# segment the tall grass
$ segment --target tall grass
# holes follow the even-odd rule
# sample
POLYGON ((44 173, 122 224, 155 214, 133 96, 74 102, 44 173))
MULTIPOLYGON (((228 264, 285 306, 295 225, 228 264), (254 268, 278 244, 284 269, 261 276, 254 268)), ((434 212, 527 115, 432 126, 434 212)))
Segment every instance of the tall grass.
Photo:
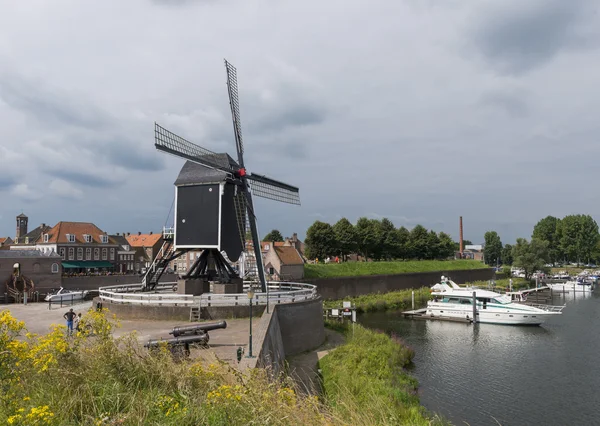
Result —
POLYGON ((83 331, 68 337, 64 326, 54 326, 48 334, 41 336, 26 333, 23 323, 13 318, 8 311, 0 311, 0 424, 19 425, 95 425, 324 425, 426 424, 426 418, 416 395, 416 381, 402 371, 412 357, 410 349, 392 343, 387 336, 374 334, 359 327, 349 346, 323 364, 327 395, 325 399, 299 394, 291 379, 285 377, 273 382, 262 368, 243 373, 199 349, 189 360, 175 359, 165 346, 150 352, 139 344, 135 333, 114 339, 111 331, 119 324, 104 311, 87 313, 82 320, 83 331), (338 356, 345 360, 341 365, 338 356))
MULTIPOLYGON (((359 313, 392 310, 406 310, 412 308, 412 291, 415 291, 415 308, 423 306, 431 297, 430 290, 427 286, 422 288, 413 290, 412 289, 396 291, 385 293, 377 293, 345 298, 344 301, 351 301, 359 313)), ((328 300, 324 302, 324 308, 337 308, 342 306, 342 300, 328 300)))
POLYGON ((414 261, 348 262, 337 264, 333 263, 327 264, 306 264, 304 270, 305 278, 322 278, 393 274, 423 272, 459 270, 467 270, 487 268, 488 266, 479 261, 462 259, 464 260, 450 260, 446 261, 432 260, 414 261))
POLYGON ((418 382, 404 370, 411 364, 414 353, 412 349, 382 333, 376 333, 356 324, 354 332, 346 332, 347 343, 331 352, 319 361, 326 401, 337 418, 353 418, 356 425, 421 425, 444 424, 439 418, 430 416, 420 404, 417 392, 418 382))

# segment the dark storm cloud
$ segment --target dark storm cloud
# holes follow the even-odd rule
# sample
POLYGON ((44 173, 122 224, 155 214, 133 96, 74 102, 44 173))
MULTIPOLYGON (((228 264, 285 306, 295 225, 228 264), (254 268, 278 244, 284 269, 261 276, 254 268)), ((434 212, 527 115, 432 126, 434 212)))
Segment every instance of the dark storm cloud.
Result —
POLYGON ((31 82, 14 75, 2 75, 0 79, 0 98, 10 106, 29 116, 31 116, 44 123, 53 123, 57 124, 96 128, 106 124, 105 116, 100 111, 84 101, 67 97, 60 93, 52 93, 44 84, 31 82))
POLYGON ((50 175, 64 180, 70 182, 90 187, 101 188, 112 187, 117 185, 118 181, 111 179, 106 175, 104 176, 86 172, 63 169, 52 169, 45 171, 50 175))
POLYGON ((487 16, 479 24, 473 35, 475 43, 482 54, 496 69, 504 73, 519 74, 529 71, 548 62, 562 50, 571 47, 576 47, 582 36, 578 26, 585 17, 585 13, 593 11, 591 0, 533 0, 514 3, 503 2, 500 10, 496 9, 490 11, 487 16))
POLYGON ((481 96, 479 103, 484 106, 491 106, 502 110, 512 117, 518 118, 519 117, 523 118, 529 115, 530 107, 525 95, 523 92, 511 91, 496 91, 492 92, 488 92, 481 96))

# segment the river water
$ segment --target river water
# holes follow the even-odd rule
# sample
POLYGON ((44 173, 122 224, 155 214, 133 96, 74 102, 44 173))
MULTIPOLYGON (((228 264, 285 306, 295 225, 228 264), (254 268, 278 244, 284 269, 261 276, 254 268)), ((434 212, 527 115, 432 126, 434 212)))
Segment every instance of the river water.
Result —
POLYGON ((421 402, 426 408, 443 416, 456 425, 526 425, 600 425, 600 364, 596 361, 600 354, 600 291, 584 297, 583 293, 554 298, 553 304, 567 305, 562 314, 551 318, 542 326, 507 326, 487 324, 471 324, 425 320, 408 320, 396 312, 365 314, 359 316, 359 322, 368 327, 396 333, 407 344, 415 350, 414 366, 411 372, 419 381, 421 402))

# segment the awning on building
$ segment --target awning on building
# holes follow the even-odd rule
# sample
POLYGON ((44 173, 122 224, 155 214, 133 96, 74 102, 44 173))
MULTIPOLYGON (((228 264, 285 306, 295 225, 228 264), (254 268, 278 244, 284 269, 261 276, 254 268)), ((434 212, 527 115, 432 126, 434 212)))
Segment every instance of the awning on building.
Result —
POLYGON ((70 261, 68 262, 62 262, 62 267, 65 269, 93 268, 113 268, 114 266, 110 262, 106 261, 70 261))

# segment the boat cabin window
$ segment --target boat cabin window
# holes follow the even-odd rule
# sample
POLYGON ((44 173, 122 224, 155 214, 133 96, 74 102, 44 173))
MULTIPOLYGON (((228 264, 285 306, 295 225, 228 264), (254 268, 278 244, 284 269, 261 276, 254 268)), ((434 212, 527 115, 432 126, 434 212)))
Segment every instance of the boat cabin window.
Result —
POLYGON ((460 303, 460 299, 456 297, 451 297, 447 298, 443 298, 445 299, 444 301, 448 303, 460 303))
POLYGON ((461 299, 460 302, 462 304, 472 304, 472 301, 469 299, 461 299))

